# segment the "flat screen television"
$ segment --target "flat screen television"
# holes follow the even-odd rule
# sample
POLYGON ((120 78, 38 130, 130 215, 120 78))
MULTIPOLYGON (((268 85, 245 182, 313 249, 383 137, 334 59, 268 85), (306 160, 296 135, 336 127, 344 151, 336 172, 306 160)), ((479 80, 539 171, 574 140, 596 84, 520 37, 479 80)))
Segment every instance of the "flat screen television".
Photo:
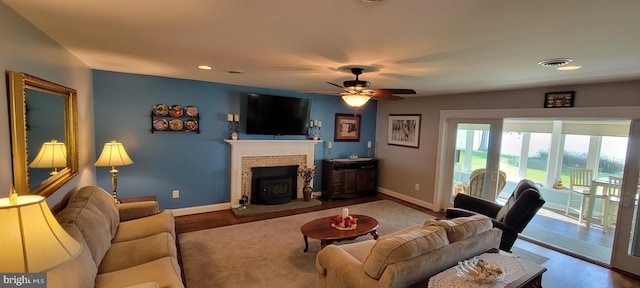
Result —
POLYGON ((246 134, 277 135, 306 135, 310 119, 311 99, 307 99, 259 94, 250 93, 248 96, 246 134))

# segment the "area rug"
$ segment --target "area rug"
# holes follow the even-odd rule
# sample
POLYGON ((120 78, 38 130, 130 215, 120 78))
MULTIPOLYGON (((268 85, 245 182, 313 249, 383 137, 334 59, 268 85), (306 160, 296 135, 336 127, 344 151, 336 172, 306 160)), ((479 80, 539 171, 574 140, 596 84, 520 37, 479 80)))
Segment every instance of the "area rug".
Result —
POLYGON ((301 199, 295 199, 288 203, 276 205, 248 205, 245 209, 239 208, 235 208, 231 209, 236 217, 250 216, 269 213, 294 209, 305 208, 317 206, 321 205, 322 203, 320 200, 312 198, 310 201, 306 202, 301 199))
MULTIPOLYGON (((211 287, 229 288, 264 287, 315 287, 315 257, 320 248, 320 240, 309 239, 309 252, 303 252, 304 243, 300 228, 304 223, 315 219, 339 214, 343 207, 284 217, 179 234, 179 240, 186 283, 188 288, 211 287)), ((347 207, 351 214, 362 214, 370 216, 378 220, 379 224, 378 234, 383 235, 391 233, 411 225, 421 225, 425 220, 436 218, 422 212, 388 200, 381 200, 347 207)), ((336 244, 372 239, 369 234, 350 241, 336 244)))

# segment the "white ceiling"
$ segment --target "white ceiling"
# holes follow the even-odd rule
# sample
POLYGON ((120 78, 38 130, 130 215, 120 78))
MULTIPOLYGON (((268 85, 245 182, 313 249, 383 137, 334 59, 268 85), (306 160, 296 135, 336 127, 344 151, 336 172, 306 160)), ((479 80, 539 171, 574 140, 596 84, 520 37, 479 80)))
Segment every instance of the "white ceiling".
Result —
POLYGON ((135 0, 88 1, 84 0, 2 0, 93 69, 163 76, 307 92, 340 92, 325 81, 339 83, 354 77, 338 68, 346 66, 362 66, 379 70, 362 74, 361 80, 370 80, 372 88, 414 88, 420 96, 619 80, 640 79, 640 0, 548 0, 526 1, 504 0, 389 0, 373 3, 356 0, 135 0), (574 71, 563 71, 537 66, 538 61, 560 57, 572 58, 582 69, 574 71), (209 72, 195 68, 202 64, 214 66, 209 72), (229 74, 230 69, 245 74, 229 74))

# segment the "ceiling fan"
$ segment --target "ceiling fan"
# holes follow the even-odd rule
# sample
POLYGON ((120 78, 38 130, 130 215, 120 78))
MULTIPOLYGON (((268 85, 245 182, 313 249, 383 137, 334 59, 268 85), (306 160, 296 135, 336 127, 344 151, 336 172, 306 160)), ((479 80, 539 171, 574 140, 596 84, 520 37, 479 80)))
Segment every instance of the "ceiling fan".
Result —
POLYGON ((343 82, 343 86, 330 82, 325 82, 331 85, 338 87, 345 91, 340 93, 340 94, 345 102, 352 107, 359 107, 365 104, 369 99, 390 100, 398 101, 404 99, 403 97, 395 95, 393 94, 417 94, 415 90, 411 89, 369 89, 370 82, 362 80, 359 80, 359 76, 364 72, 363 68, 354 67, 349 70, 356 76, 355 80, 348 80, 343 82))

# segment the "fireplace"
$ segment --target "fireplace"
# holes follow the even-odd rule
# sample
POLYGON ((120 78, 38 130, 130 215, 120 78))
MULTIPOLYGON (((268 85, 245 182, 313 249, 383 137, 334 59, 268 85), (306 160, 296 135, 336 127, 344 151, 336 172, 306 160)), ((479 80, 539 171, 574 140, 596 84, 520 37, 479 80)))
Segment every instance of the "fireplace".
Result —
POLYGON ((288 203, 297 198, 297 171, 299 166, 293 166, 259 167, 252 168, 251 203, 256 204, 272 205, 288 203))
MULTIPOLYGON (((314 146, 323 140, 225 140, 231 147, 231 171, 230 200, 231 208, 235 208, 240 207, 239 200, 243 194, 251 195, 252 187, 252 167, 267 167, 297 165, 311 165, 314 161, 314 146)), ((298 175, 298 181, 294 182, 294 186, 297 194, 297 198, 302 198, 303 183, 298 175)))

